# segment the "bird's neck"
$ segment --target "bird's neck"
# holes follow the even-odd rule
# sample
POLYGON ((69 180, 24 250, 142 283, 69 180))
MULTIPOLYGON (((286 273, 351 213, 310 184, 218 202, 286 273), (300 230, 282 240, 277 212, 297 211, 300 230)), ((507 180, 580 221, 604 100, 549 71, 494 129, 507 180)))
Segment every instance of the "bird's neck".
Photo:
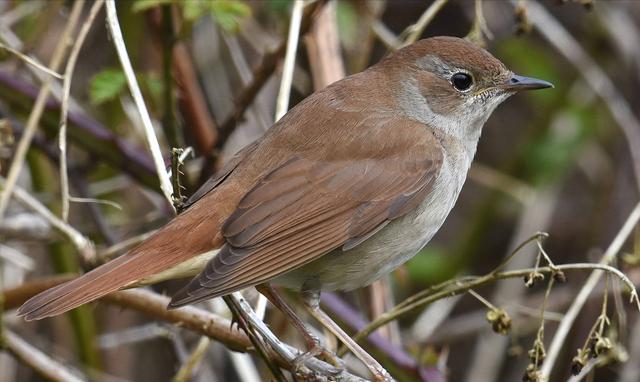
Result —
POLYGON ((398 105, 406 116, 424 124, 433 129, 457 141, 463 148, 469 160, 473 159, 481 133, 482 127, 486 119, 478 119, 469 114, 463 115, 447 115, 434 112, 430 106, 430 102, 421 93, 416 83, 408 81, 401 86, 406 87, 396 94, 398 105))

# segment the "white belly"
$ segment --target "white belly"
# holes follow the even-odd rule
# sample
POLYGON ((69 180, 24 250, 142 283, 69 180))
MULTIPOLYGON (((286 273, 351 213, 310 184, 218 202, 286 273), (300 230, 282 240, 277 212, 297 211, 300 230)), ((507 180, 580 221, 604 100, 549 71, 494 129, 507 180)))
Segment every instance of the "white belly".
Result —
POLYGON ((370 238, 349 251, 336 250, 315 261, 278 278, 273 283, 292 288, 299 288, 305 283, 311 283, 325 290, 352 290, 369 284, 384 275, 392 271, 412 257, 426 245, 442 225, 453 207, 465 180, 470 160, 466 158, 449 158, 445 158, 432 192, 417 209, 406 215, 393 221, 370 238))

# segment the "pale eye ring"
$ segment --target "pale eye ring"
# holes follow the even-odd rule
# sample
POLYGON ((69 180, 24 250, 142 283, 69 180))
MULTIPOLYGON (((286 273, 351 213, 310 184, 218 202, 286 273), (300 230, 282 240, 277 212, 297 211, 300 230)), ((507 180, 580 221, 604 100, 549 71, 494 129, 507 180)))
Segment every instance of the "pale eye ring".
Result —
POLYGON ((467 73, 462 72, 458 72, 453 74, 451 78, 451 82, 455 89, 459 91, 464 92, 470 89, 473 83, 473 79, 471 75, 467 73))

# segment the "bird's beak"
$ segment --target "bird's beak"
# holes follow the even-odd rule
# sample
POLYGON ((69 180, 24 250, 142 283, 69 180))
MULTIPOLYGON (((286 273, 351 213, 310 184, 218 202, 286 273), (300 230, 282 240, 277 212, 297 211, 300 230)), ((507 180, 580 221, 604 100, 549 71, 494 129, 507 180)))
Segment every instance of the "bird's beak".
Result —
POLYGON ((513 74, 507 82, 500 87, 506 90, 517 91, 524 90, 531 90, 549 88, 554 88, 553 84, 543 80, 513 74))

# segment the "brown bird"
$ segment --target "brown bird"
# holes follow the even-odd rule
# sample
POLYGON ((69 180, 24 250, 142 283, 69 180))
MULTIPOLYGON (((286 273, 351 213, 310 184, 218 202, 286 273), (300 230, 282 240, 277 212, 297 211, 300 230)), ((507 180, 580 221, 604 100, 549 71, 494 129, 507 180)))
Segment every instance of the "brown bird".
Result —
MULTIPOLYGON (((336 333, 340 331, 317 307, 321 290, 349 290, 365 286, 404 263, 428 243, 452 209, 467 176, 484 123, 499 104, 518 91, 553 87, 549 82, 515 75, 490 53, 460 38, 436 37, 417 42, 398 51, 363 72, 349 76, 312 95, 293 108, 262 137, 239 152, 232 160, 189 199, 189 208, 136 248, 76 279, 35 296, 18 310, 28 321, 57 315, 117 290, 174 278, 197 276, 171 299, 170 309, 224 295, 259 284, 271 283, 299 290, 315 316, 336 333)), ((381 378, 386 372, 352 343, 345 342, 381 378)))

